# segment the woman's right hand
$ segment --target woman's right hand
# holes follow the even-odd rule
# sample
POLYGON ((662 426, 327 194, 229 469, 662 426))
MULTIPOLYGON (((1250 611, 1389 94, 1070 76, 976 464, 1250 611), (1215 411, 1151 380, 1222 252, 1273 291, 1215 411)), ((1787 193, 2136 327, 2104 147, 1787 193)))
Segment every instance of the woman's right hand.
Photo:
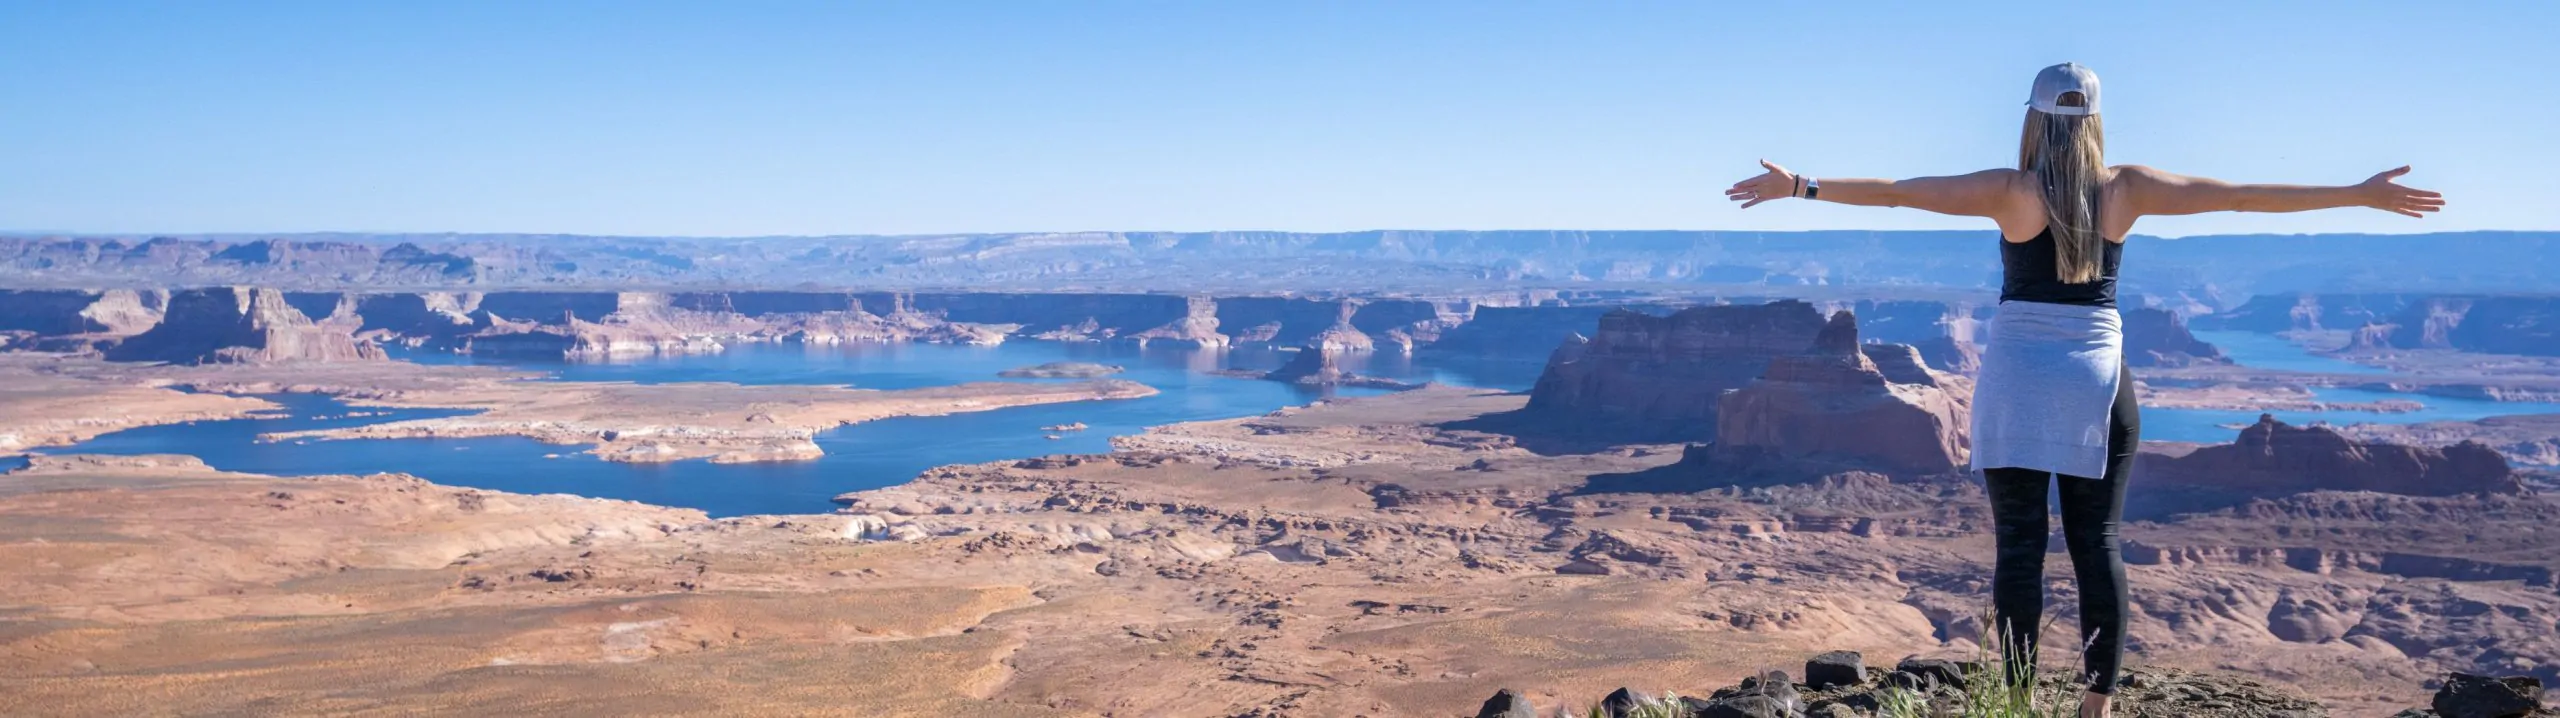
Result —
POLYGON ((1760 175, 1738 182, 1725 192, 1729 200, 1744 202, 1741 208, 1746 209, 1771 199, 1792 197, 1796 191, 1797 177, 1783 168, 1765 160, 1761 160, 1760 164, 1768 171, 1760 175))
POLYGON ((2402 186, 2392 181, 2412 171, 2408 165, 2376 174, 2356 187, 2362 194, 2363 206, 2412 217, 2422 217, 2424 213, 2438 212, 2445 204, 2440 193, 2402 186))

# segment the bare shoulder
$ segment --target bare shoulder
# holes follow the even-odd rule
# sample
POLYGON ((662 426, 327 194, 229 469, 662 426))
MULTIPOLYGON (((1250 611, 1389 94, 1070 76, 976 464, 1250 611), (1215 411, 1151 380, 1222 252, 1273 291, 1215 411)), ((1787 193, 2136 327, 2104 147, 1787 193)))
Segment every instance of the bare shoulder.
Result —
POLYGON ((2136 186, 2169 184, 2183 178, 2179 175, 2145 165, 2131 164, 2110 167, 2110 184, 2120 184, 2126 186, 2136 186))

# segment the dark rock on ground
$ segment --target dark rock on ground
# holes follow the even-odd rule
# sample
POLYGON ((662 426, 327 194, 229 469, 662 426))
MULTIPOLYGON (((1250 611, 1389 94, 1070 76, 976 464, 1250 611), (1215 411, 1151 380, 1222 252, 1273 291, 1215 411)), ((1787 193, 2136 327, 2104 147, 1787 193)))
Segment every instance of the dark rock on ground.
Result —
POLYGON ((1915 675, 1929 680, 1934 685, 1963 685, 1966 679, 1964 669, 1955 661, 1939 659, 1907 658, 1897 664, 1896 671, 1915 675))
POLYGON ((1536 718, 1536 712, 1526 697, 1513 690, 1504 689, 1486 701, 1476 714, 1476 718, 1536 718))
POLYGON ((2431 709, 2442 718, 2521 718, 2534 715, 2543 709, 2542 699, 2543 687, 2539 680, 2528 677, 2495 678, 2458 672, 2450 675, 2433 699, 2431 709))
POLYGON ((1818 655, 1808 660, 1804 672, 1806 684, 1816 690, 1863 684, 1868 679, 1861 654, 1853 651, 1834 651, 1818 655))

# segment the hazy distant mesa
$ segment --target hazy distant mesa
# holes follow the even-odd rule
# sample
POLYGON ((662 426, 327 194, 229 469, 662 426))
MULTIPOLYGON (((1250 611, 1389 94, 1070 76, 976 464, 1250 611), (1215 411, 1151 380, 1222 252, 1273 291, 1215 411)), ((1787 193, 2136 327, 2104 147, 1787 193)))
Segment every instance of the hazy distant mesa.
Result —
MULTIPOLYGON (((147 288, 249 283, 291 289, 758 288, 973 290, 1414 293, 1457 289, 1730 286, 1988 290, 1995 288, 1997 264, 1983 249, 1996 235, 1988 231, 1803 232, 1607 231, 1382 231, 1321 234, 1273 232, 1084 232, 875 237, 650 238, 549 235, 353 234, 154 236, 0 236, 0 287, 147 288)), ((2546 269, 2560 264, 2560 232, 2468 232, 2418 235, 2232 235, 2136 240, 2126 290, 2165 297, 2214 293, 2235 301, 2250 294, 2365 289, 2502 292, 2553 288, 2546 269)))

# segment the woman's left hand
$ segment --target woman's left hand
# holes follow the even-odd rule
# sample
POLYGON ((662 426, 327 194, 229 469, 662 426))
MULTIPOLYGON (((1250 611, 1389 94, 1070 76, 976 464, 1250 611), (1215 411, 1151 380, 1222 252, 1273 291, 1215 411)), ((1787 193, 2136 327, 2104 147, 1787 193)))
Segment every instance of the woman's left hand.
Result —
POLYGON ((1737 183, 1725 192, 1729 200, 1743 202, 1742 208, 1746 209, 1769 200, 1795 196, 1797 176, 1770 162, 1763 160, 1759 163, 1768 171, 1737 183))

